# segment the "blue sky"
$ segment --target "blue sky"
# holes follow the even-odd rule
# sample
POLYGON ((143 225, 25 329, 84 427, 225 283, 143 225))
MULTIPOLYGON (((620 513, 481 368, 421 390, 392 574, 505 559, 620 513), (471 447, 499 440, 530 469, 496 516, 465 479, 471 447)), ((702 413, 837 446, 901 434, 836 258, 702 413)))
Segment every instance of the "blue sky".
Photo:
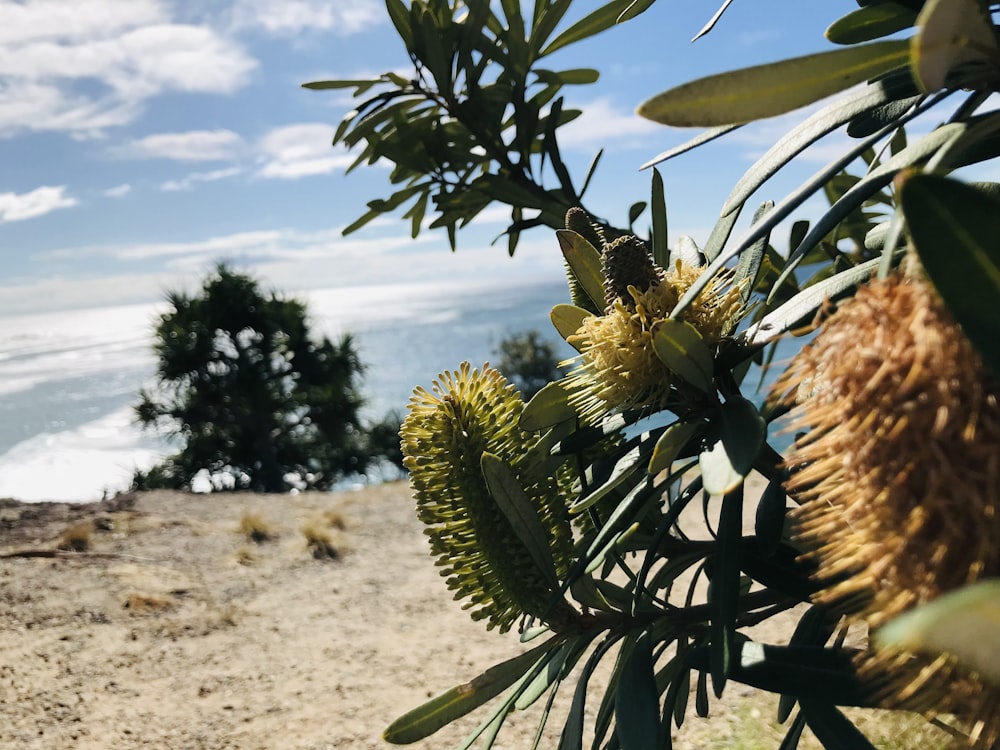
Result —
MULTIPOLYGON (((157 300, 168 287, 194 284, 215 260, 229 259, 285 290, 474 277, 557 278, 562 264, 553 236, 544 228, 525 235, 515 260, 508 259, 504 245, 489 246, 504 224, 487 220, 459 234, 459 253, 451 255, 445 235, 426 231, 416 242, 409 239, 408 222, 386 219, 345 238, 340 230, 365 210, 365 201, 389 194, 387 171, 379 166, 342 174, 352 156, 329 145, 334 129, 351 104, 348 92, 312 92, 299 87, 305 80, 355 78, 406 68, 407 58, 378 0, 0 0, 0 305, 0 314, 157 300)), ((564 157, 579 180, 599 147, 607 150, 587 198, 590 206, 621 224, 630 203, 648 198, 649 174, 637 168, 652 156, 694 135, 646 122, 631 113, 642 100, 673 85, 716 71, 826 49, 821 31, 856 3, 805 3, 788 0, 736 0, 713 32, 692 45, 689 40, 716 11, 717 1, 660 0, 641 18, 553 56, 552 67, 597 67, 603 74, 598 84, 568 89, 567 105, 582 108, 585 116, 564 130, 564 157)), ((663 165, 672 239, 682 232, 703 240, 734 181, 791 123, 783 118, 743 129, 726 140, 663 165)), ((598 6, 597 1, 577 0, 569 22, 598 6)), ((780 185, 763 197, 781 198, 780 185)))

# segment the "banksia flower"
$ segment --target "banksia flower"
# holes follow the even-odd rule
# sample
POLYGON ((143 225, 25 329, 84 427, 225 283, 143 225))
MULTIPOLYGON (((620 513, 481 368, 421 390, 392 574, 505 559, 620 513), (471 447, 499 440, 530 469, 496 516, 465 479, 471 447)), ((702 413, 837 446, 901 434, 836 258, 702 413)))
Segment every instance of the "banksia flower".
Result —
POLYGON ((491 496, 480 464, 484 453, 492 453, 513 467, 546 532, 558 576, 568 569, 572 544, 571 531, 559 480, 532 468, 527 456, 537 437, 521 430, 517 423, 524 405, 519 393, 499 372, 485 364, 480 372, 465 362, 458 371, 442 373, 429 391, 417 387, 410 401, 409 412, 400 430, 404 460, 417 503, 417 515, 425 525, 432 551, 456 599, 467 599, 464 608, 473 610, 472 619, 488 619, 488 629, 497 627, 504 633, 524 614, 536 616, 557 630, 567 627, 576 619, 575 609, 557 596, 506 517, 491 496))
MULTIPOLYGON (((804 503, 796 512, 796 538, 817 565, 817 578, 827 586, 814 598, 847 614, 854 621, 876 627, 918 604, 983 577, 1000 575, 1000 387, 928 282, 916 271, 869 283, 839 307, 775 385, 776 392, 798 402, 791 413, 791 428, 806 431, 785 460, 792 472, 786 487, 804 503)), ((1000 691, 952 667, 945 658, 930 662, 907 654, 878 652, 863 656, 859 669, 888 704, 906 708, 950 712, 970 721, 982 747, 990 747, 1000 734, 1000 691)))
MULTIPOLYGON (((641 242, 633 237, 624 237, 606 246, 603 255, 607 307, 604 315, 585 318, 577 333, 567 339, 581 352, 579 356, 565 363, 577 365, 564 383, 571 394, 570 400, 584 421, 595 422, 611 411, 645 407, 664 408, 678 383, 673 374, 655 353, 652 343, 656 325, 669 317, 681 297, 701 275, 702 270, 679 260, 668 271, 657 267, 641 242)), ((682 319, 695 327, 707 343, 714 344, 730 333, 742 310, 739 286, 727 286, 731 277, 724 272, 713 278, 683 314, 682 319)))

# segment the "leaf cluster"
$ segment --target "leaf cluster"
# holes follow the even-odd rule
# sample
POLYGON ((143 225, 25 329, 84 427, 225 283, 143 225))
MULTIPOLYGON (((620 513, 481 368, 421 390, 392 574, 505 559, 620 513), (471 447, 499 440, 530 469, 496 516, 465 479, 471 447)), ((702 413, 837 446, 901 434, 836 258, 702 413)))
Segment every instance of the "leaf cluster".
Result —
MULTIPOLYGON (((413 710, 388 727, 387 740, 412 743, 494 698, 494 708, 468 741, 490 747, 510 713, 541 702, 541 725, 549 721, 556 692, 568 685, 573 694, 558 748, 625 748, 670 748, 672 731, 686 719, 691 685, 697 715, 734 680, 782 695, 778 719, 789 724, 782 750, 796 748, 805 726, 827 747, 872 747, 839 707, 876 705, 881 695, 858 674, 835 609, 809 605, 786 644, 756 643, 743 631, 779 613, 810 602, 819 585, 789 527, 789 513, 803 498, 788 495, 775 422, 785 405, 761 402, 746 374, 754 364, 766 368, 778 340, 805 327, 831 304, 874 276, 889 274, 911 252, 988 366, 1000 374, 1000 338, 995 311, 1000 301, 1000 206, 997 183, 960 182, 954 173, 1000 156, 1000 116, 991 98, 1000 86, 1000 49, 992 16, 1000 5, 978 0, 868 1, 830 26, 827 36, 839 49, 703 78, 652 96, 639 112, 666 125, 708 127, 685 145, 649 160, 647 167, 681 156, 759 118, 790 112, 834 95, 839 97, 805 117, 747 170, 723 205, 719 221, 701 247, 688 237, 669 243, 662 179, 652 170, 650 254, 662 269, 683 260, 704 270, 652 335, 654 354, 674 376, 665 404, 608 412, 596 423, 580 418, 570 387, 556 381, 535 394, 522 413, 519 424, 575 473, 576 485, 566 513, 575 521, 574 558, 556 593, 575 602, 583 614, 577 629, 549 630, 526 618, 522 639, 545 638, 542 643, 413 710), (779 200, 759 200, 746 230, 733 234, 746 203, 820 138, 841 130, 852 139, 844 151, 779 200), (686 318, 701 293, 722 274, 742 291, 742 322, 719 341, 707 341, 686 318), (809 199, 823 194, 831 205, 815 222, 792 219, 809 199), (791 218, 787 255, 771 245, 772 231, 791 218), (603 663, 611 672, 604 694, 594 696, 590 680, 603 663), (745 492, 745 480, 757 476, 767 483, 759 499, 745 492), (905 127, 930 122, 930 132, 912 141, 905 127), (745 517, 755 519, 750 533, 743 531, 745 517)), ((598 220, 592 229, 577 224, 556 233, 569 271, 571 302, 554 308, 551 322, 571 343, 583 320, 606 312, 605 231, 598 220)), ((886 638, 935 653, 948 648, 942 632, 971 606, 968 596, 900 624, 886 638)), ((548 227, 573 196, 562 184, 543 207, 521 197, 472 189, 474 180, 459 184, 479 211, 494 199, 518 209, 534 208, 548 227)), ((405 15, 390 1, 391 15, 409 49, 421 49, 414 23, 432 5, 414 1, 405 15)), ((606 4, 587 18, 630 19, 654 4, 639 2, 606 4)), ((439 84, 461 68, 413 55, 439 84)), ((523 50, 506 38, 499 82, 523 50)), ((493 158, 517 140, 496 137, 478 147, 493 158)), ((984 668, 996 669, 980 648, 955 649, 984 668)), ((536 3, 531 29, 556 8, 569 3, 536 3)), ((477 33, 483 42, 500 38, 487 17, 477 33)), ((499 3, 507 21, 520 17, 518 2, 499 3)), ((702 32, 709 30, 731 3, 726 2, 702 32)), ((413 165, 415 185, 429 173, 413 165)), ((505 109, 518 106, 512 86, 505 109)))
POLYGON ((505 230, 509 254, 513 254, 522 231, 539 226, 560 227, 567 208, 580 205, 597 162, 596 158, 582 186, 574 183, 560 153, 556 131, 580 115, 580 111, 563 107, 562 88, 596 82, 599 73, 592 69, 555 69, 547 67, 549 57, 560 49, 607 30, 632 3, 616 0, 562 28, 572 0, 537 0, 526 14, 518 0, 497 3, 467 3, 457 0, 386 0, 386 9, 413 67, 409 77, 390 71, 375 78, 320 81, 304 84, 312 90, 351 89, 359 104, 341 120, 332 140, 358 152, 350 168, 382 161, 391 164, 390 181, 397 189, 388 198, 369 201, 367 211, 344 230, 347 235, 381 215, 409 204, 403 216, 411 222, 411 234, 416 238, 429 211, 436 213, 429 227, 446 229, 453 251, 457 232, 495 201, 510 207, 510 222, 505 230))

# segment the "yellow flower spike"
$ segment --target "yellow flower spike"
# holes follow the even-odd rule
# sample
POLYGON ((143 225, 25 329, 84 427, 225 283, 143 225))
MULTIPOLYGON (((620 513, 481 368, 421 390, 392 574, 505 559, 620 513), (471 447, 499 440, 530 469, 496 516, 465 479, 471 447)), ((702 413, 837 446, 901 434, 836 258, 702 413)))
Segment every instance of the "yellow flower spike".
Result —
MULTIPOLYGON (((567 339, 581 354, 561 364, 574 367, 564 384, 571 393, 570 401, 584 422, 594 423, 610 412, 634 408, 664 408, 675 391, 678 378, 657 356, 652 343, 656 324, 669 317, 681 297, 700 276, 703 271, 678 259, 669 271, 657 268, 642 242, 633 237, 624 237, 606 246, 603 255, 607 307, 604 315, 584 318, 577 332, 567 339)), ((714 345, 731 333, 742 312, 741 286, 731 284, 731 273, 724 272, 713 279, 681 317, 695 328, 707 344, 714 345)))
MULTIPOLYGON (((825 322, 813 342, 802 350, 775 386, 776 395, 796 402, 790 416, 790 428, 807 433, 797 441, 785 461, 793 470, 786 487, 804 503, 795 513, 795 538, 817 565, 817 579, 826 585, 814 598, 843 612, 853 621, 877 628, 905 611, 978 579, 1000 575, 1000 388, 928 282, 912 270, 863 287, 825 322)), ((858 665, 879 699, 892 706, 952 713, 968 722, 978 747, 991 747, 1000 737, 1000 691, 944 659, 931 660, 898 651, 873 651, 864 655, 858 665)))
POLYGON ((496 370, 486 365, 478 371, 465 361, 458 371, 442 373, 429 390, 416 388, 400 432, 402 448, 420 518, 448 586, 475 620, 488 619, 488 627, 507 631, 523 614, 534 615, 557 630, 570 626, 578 614, 566 601, 556 598, 553 589, 489 491, 481 466, 483 453, 493 454, 512 467, 519 483, 535 509, 547 538, 557 575, 564 575, 570 563, 572 538, 560 479, 535 470, 524 458, 538 438, 517 426, 524 404, 517 390, 496 370))

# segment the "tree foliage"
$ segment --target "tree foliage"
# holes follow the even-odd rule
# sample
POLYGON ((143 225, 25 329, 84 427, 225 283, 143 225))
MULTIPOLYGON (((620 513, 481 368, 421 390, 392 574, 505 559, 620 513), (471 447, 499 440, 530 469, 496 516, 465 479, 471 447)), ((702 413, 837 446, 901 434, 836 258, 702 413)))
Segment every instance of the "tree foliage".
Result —
POLYGON ((222 264, 207 278, 197 296, 174 291, 167 294, 168 311, 161 315, 156 326, 155 352, 158 364, 157 386, 142 391, 134 412, 142 426, 159 428, 182 444, 180 451, 146 474, 136 476, 136 485, 190 488, 194 476, 206 471, 217 489, 249 489, 260 492, 284 492, 293 486, 326 489, 346 474, 363 471, 367 460, 359 413, 362 401, 357 388, 362 366, 350 335, 333 342, 325 338, 316 341, 310 336, 306 307, 300 302, 262 291, 257 281, 222 264))
POLYGON ((547 384, 557 380, 562 376, 563 372, 559 365, 560 360, 553 341, 545 340, 539 330, 533 330, 504 337, 500 341, 496 352, 498 356, 497 367, 518 388, 525 399, 530 399, 547 384))
MULTIPOLYGON (((558 117, 528 116, 523 95, 538 58, 647 11, 655 0, 607 3, 558 34, 569 0, 536 0, 525 25, 521 2, 483 3, 464 17, 458 0, 387 0, 387 9, 415 64, 415 76, 313 85, 387 89, 344 119, 334 140, 366 145, 358 163, 384 157, 396 164, 393 180, 409 185, 387 202, 374 202, 360 224, 415 196, 420 217, 431 194, 450 233, 495 200, 512 207, 511 251, 528 207, 540 213, 534 223, 553 227, 567 266, 570 302, 553 308, 552 323, 581 356, 572 372, 519 405, 499 372, 462 365, 416 397, 402 429, 405 460, 439 565, 466 606, 489 605, 490 626, 508 627, 519 617, 523 639, 540 642, 407 713, 385 731, 390 742, 413 742, 492 700, 494 709, 473 735, 490 748, 508 714, 545 698, 540 722, 549 721, 552 695, 568 686, 574 693, 558 747, 642 749, 671 746, 672 733, 685 719, 692 684, 699 716, 732 680, 782 695, 778 720, 790 723, 782 748, 796 748, 805 726, 828 748, 872 747, 839 707, 876 706, 919 711, 979 749, 1000 745, 995 586, 962 587, 1000 574, 1000 350, 995 311, 1000 303, 999 186, 960 171, 1000 157, 998 28, 991 19, 1000 4, 978 0, 867 0, 830 26, 826 36, 839 49, 709 76, 651 96, 638 111, 664 125, 709 128, 682 146, 649 159, 648 168, 707 144, 756 119, 792 111, 835 94, 840 97, 804 118, 759 158, 733 188, 708 239, 668 238, 662 180, 652 170, 651 237, 624 237, 572 210, 563 226, 555 218, 581 201, 560 175, 559 188, 545 188, 537 171, 504 172, 501 155, 520 152, 520 165, 557 152, 558 117), (744 231, 733 232, 746 203, 818 139, 839 130, 853 139, 843 152, 782 198, 761 200, 744 231), (799 353, 764 400, 746 375, 752 364, 767 367, 779 340, 799 353), (785 643, 757 643, 748 628, 803 604, 809 605, 785 643), (440 152, 416 162, 397 151, 408 126, 404 111, 440 140, 440 152), (452 149, 474 152, 451 185, 441 179, 452 149), (831 207, 814 221, 792 217, 818 193, 831 207), (791 218, 787 254, 771 246, 772 231, 791 218), (777 439, 787 412, 801 435, 787 448, 777 439), (848 631, 870 629, 877 635, 869 645, 846 647, 848 631), (590 680, 602 663, 610 664, 606 690, 596 696, 590 680), (804 328, 819 331, 809 345, 788 338, 804 328), (751 476, 767 484, 761 494, 744 492, 751 476), (574 535, 570 558, 564 550, 567 519, 574 535), (969 637, 990 639, 988 649, 970 645, 969 637), (466 128, 480 113, 488 129, 466 128)), ((731 3, 727 0, 699 34, 708 33, 731 3)))

